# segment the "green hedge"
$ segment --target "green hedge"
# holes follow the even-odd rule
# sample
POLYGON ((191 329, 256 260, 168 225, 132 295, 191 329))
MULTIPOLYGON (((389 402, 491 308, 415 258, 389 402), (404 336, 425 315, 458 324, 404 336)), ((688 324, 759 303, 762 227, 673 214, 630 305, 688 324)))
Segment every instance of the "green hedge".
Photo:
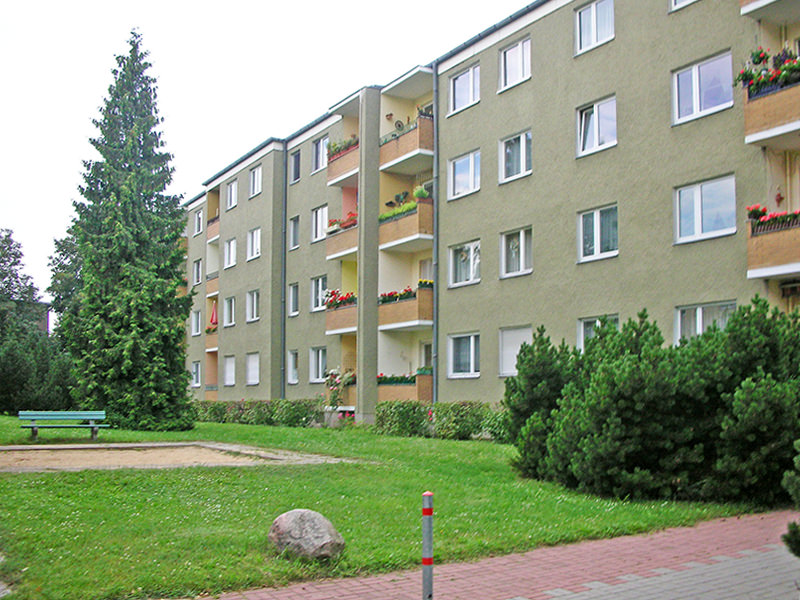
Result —
POLYGON ((407 437, 416 436, 426 436, 430 434, 431 410, 430 405, 417 401, 397 401, 379 402, 376 407, 375 427, 378 432, 383 434, 407 437))
POLYGON ((487 404, 479 402, 464 401, 460 402, 438 402, 433 409, 434 436, 439 438, 446 439, 467 440, 482 433, 484 420, 490 410, 487 404))
POLYGON ((196 409, 199 421, 226 423, 234 423, 260 425, 276 425, 294 427, 302 427, 309 426, 322 421, 323 410, 321 401, 313 399, 290 400, 280 399, 276 400, 201 401, 197 401, 193 403, 196 409))

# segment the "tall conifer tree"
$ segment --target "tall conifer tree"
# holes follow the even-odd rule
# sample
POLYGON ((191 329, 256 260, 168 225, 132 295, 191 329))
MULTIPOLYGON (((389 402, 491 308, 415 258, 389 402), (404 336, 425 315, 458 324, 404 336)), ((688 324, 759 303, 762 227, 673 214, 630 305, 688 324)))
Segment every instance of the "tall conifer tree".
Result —
POLYGON ((74 237, 74 253, 62 268, 73 273, 75 294, 63 315, 60 329, 74 358, 77 378, 76 400, 87 407, 107 410, 109 422, 125 428, 162 430, 191 428, 194 423, 187 393, 188 375, 185 367, 184 328, 191 299, 180 291, 185 282, 182 240, 184 223, 179 197, 164 195, 173 171, 158 128, 162 121, 156 106, 156 80, 147 74, 150 64, 141 46, 141 35, 134 31, 129 41, 129 53, 116 57, 113 81, 95 124, 100 134, 90 142, 101 158, 84 162, 84 185, 79 188, 85 202, 75 204, 77 215, 70 232, 74 237))

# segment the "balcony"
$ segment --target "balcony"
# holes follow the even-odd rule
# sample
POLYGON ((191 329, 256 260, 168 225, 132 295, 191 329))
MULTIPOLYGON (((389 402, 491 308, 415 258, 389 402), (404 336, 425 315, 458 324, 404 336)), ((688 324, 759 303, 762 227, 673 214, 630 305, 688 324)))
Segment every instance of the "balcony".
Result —
POLYGON ((752 18, 756 20, 763 21, 777 25, 782 25, 800 22, 800 4, 795 0, 740 0, 740 15, 752 18))
POLYGON ((433 326, 433 290, 429 288, 418 288, 415 297, 396 301, 379 304, 378 319, 378 331, 410 331, 424 329, 433 326))
POLYGON ((358 314, 358 309, 357 304, 350 304, 350 305, 326 309, 326 335, 334 335, 352 333, 357 330, 358 314))
POLYGON ((212 277, 207 280, 206 285, 206 297, 210 297, 213 296, 218 295, 219 291, 219 277, 212 277))
POLYGON ((206 231, 207 233, 207 240, 210 241, 219 238, 220 232, 220 220, 219 216, 210 219, 207 223, 206 231))
POLYGON ((349 227, 326 234, 326 259, 331 260, 342 259, 356 254, 358 249, 358 225, 349 227))
POLYGON ((218 346, 218 334, 216 331, 216 327, 214 327, 214 333, 207 333, 205 337, 205 347, 207 352, 213 352, 217 350, 218 346))
POLYGON ((341 187, 356 187, 358 184, 358 175, 360 156, 359 144, 355 145, 329 158, 327 169, 327 185, 341 187))
POLYGON ((420 115, 415 121, 383 137, 380 141, 379 159, 381 171, 400 175, 409 176, 432 169, 433 159, 433 121, 431 117, 420 115))
POLYGON ((415 378, 415 383, 403 384, 378 384, 378 402, 398 400, 415 400, 423 402, 432 402, 432 375, 425 375, 417 374, 415 378))
POLYGON ((417 252, 431 247, 433 236, 433 202, 418 200, 416 210, 406 213, 394 218, 381 222, 379 226, 379 250, 391 250, 401 252, 417 252))
POLYGON ((796 151, 800 150, 800 84, 795 84, 769 92, 763 92, 756 97, 748 100, 744 107, 745 131, 745 142, 749 144, 755 144, 772 148, 781 151, 792 150, 796 151))
POLYGON ((800 220, 796 219, 792 222, 786 223, 759 223, 751 221, 748 237, 747 258, 748 258, 747 273, 747 279, 763 279, 796 276, 800 275, 800 220))

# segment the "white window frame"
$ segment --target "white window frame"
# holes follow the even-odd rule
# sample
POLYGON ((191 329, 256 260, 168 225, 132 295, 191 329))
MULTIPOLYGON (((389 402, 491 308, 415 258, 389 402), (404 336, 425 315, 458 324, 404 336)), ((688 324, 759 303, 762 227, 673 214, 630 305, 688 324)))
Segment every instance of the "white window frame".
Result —
POLYGON ((191 365, 191 388, 199 388, 202 384, 201 365, 201 361, 193 361, 191 365))
POLYGON ((325 373, 327 369, 327 351, 325 346, 320 347, 312 347, 309 351, 309 383, 323 383, 325 380, 325 373))
POLYGON ((704 117, 727 109, 733 106, 733 86, 728 83, 733 80, 732 57, 731 52, 727 51, 697 62, 684 68, 673 71, 672 83, 673 123, 680 124, 704 117), (699 82, 699 71, 705 65, 721 59, 726 59, 729 67, 727 78, 721 84, 730 94, 730 100, 721 103, 705 110, 700 110, 700 98, 701 92, 699 82), (679 117, 679 97, 678 80, 680 75, 687 72, 691 72, 692 80, 692 97, 693 107, 691 113, 683 117, 679 117), (724 87, 727 80, 728 86, 724 87))
POLYGON ((498 94, 509 88, 513 87, 531 78, 531 42, 530 38, 525 38, 501 50, 500 54, 498 94), (518 63, 513 65, 507 65, 507 59, 514 52, 518 52, 518 63))
POLYGON ((238 202, 238 180, 233 180, 227 184, 226 189, 226 210, 229 210, 237 206, 238 202))
POLYGON ((614 204, 583 212, 578 214, 578 262, 588 262, 605 259, 617 256, 619 253, 619 215, 618 206, 614 204), (613 208, 617 211, 617 240, 616 249, 604 252, 600 251, 602 243, 601 234, 601 213, 613 208), (584 255, 583 242, 583 216, 589 214, 593 214, 593 241, 595 252, 589 255, 584 255))
POLYGON ((503 328, 499 330, 498 339, 499 344, 498 361, 498 373, 500 377, 517 376, 516 357, 523 342, 531 344, 533 336, 532 331, 532 326, 528 326, 503 328), (506 364, 505 358, 509 355, 505 348, 510 344, 515 347, 513 350, 514 359, 512 364, 506 364))
POLYGON ((299 383, 299 354, 297 350, 289 350, 287 353, 287 369, 286 374, 287 380, 287 384, 291 385, 295 385, 299 383))
POLYGON ((311 243, 325 239, 328 221, 328 205, 324 205, 319 207, 312 209, 311 227, 311 243))
POLYGON ((319 139, 318 139, 313 142, 312 166, 312 174, 325 168, 328 163, 327 151, 329 143, 329 136, 325 136, 319 139))
POLYGON ((500 239, 500 278, 506 278, 515 277, 532 273, 533 269, 532 236, 532 227, 529 226, 501 234, 500 239), (506 240, 515 236, 518 238, 518 245, 520 257, 520 269, 516 271, 506 271, 507 261, 506 251, 507 247, 506 240), (528 266, 524 265, 528 261, 528 266))
POLYGON ((193 270, 192 268, 193 276, 193 285, 197 285, 202 283, 202 259, 198 259, 193 262, 193 270))
POLYGON ((503 139, 499 141, 498 164, 498 171, 499 183, 506 183, 532 174, 532 135, 531 130, 528 130, 503 139), (505 154, 506 144, 518 140, 520 144, 520 172, 512 175, 507 175, 505 171, 506 169, 505 154))
POLYGON ((195 236, 203 232, 203 208, 194 212, 194 231, 193 235, 195 236))
POLYGON ((235 296, 225 297, 223 304, 223 327, 229 327, 235 325, 235 296))
POLYGON ((200 310, 194 310, 191 314, 191 336, 197 336, 201 335, 202 331, 202 314, 200 310))
POLYGON ((300 228, 300 218, 298 214, 289 219, 288 228, 288 240, 289 250, 293 250, 299 248, 300 228))
POLYGON ((468 334, 448 335, 448 378, 455 379, 461 379, 478 378, 480 375, 480 337, 479 333, 466 333, 468 334), (470 349, 469 370, 461 372, 454 372, 454 345, 456 340, 469 338, 470 349))
POLYGON ((224 355, 223 381, 223 385, 227 387, 235 386, 236 380, 236 376, 235 371, 236 367, 235 362, 235 355, 224 355))
POLYGON ((734 175, 730 175, 700 182, 690 185, 677 188, 674 195, 675 233, 675 243, 687 243, 735 234, 737 230, 736 223, 736 187, 734 175), (730 200, 730 204, 733 211, 733 226, 714 230, 702 233, 703 213, 703 191, 705 186, 730 181, 733 187, 733 196, 730 200), (693 198, 693 222, 695 234, 681 236, 680 230, 681 224, 681 192, 692 192, 693 198))
POLYGON ((301 165, 301 157, 300 150, 297 150, 290 155, 290 166, 291 170, 290 177, 290 184, 296 183, 301 177, 301 173, 300 169, 301 165))
POLYGON ((449 112, 447 116, 457 113, 476 104, 480 101, 480 64, 474 64, 449 78, 449 101, 448 99, 449 112), (456 81, 463 76, 467 77, 469 84, 469 98, 462 104, 456 107, 456 96, 455 92, 456 86, 456 81))
POLYGON ((476 192, 480 190, 480 150, 476 150, 466 154, 456 157, 448 161, 448 200, 457 199, 476 192), (467 161, 469 182, 470 187, 464 191, 457 193, 455 187, 456 182, 455 171, 456 165, 463 161, 467 161))
POLYGON ((612 96, 583 107, 577 110, 577 154, 579 157, 596 153, 607 149, 616 146, 618 142, 617 129, 616 96, 612 96), (599 114, 600 108, 611 103, 614 105, 614 134, 613 139, 600 143, 600 121, 599 114), (584 120, 590 112, 594 117, 592 123, 592 130, 591 134, 595 144, 584 149, 584 120))
POLYGON ((291 283, 288 287, 287 309, 289 318, 299 314, 299 283, 291 283))
POLYGON ((614 39, 615 37, 615 19, 614 0, 595 0, 595 1, 583 6, 575 11, 575 41, 576 55, 584 53, 589 51, 614 39), (600 38, 599 36, 597 16, 597 6, 602 3, 611 2, 612 18, 612 25, 610 34, 600 38), (581 30, 581 16, 587 11, 590 19, 591 39, 584 45, 582 45, 581 30))
POLYGON ((585 348, 586 341, 591 338, 587 338, 587 326, 591 326, 593 332, 595 327, 599 326, 601 318, 605 318, 612 322, 616 323, 617 330, 619 327, 619 317, 618 313, 617 313, 581 318, 578 321, 577 341, 576 345, 577 349, 583 352, 585 348))
POLYGON ((732 312, 736 310, 736 304, 735 300, 727 300, 681 306, 676 307, 675 314, 675 324, 674 339, 676 344, 680 343, 682 326, 681 317, 682 311, 695 311, 695 332, 686 339, 700 335, 712 324, 704 324, 704 317, 703 313, 706 308, 714 308, 725 307, 729 308, 732 312))
POLYGON ((468 242, 455 245, 449 248, 449 288, 458 287, 480 283, 480 240, 473 240, 468 242), (469 278, 462 281, 455 281, 455 272, 456 252, 469 251, 468 262, 469 278))
POLYGON ((261 193, 262 189, 262 167, 260 164, 249 170, 249 197, 251 198, 261 193))
POLYGON ((693 3, 698 0, 670 0, 670 10, 673 11, 678 10, 693 3))
POLYGON ((327 290, 327 275, 322 275, 311 279, 311 311, 313 312, 325 310, 326 306, 325 303, 325 298, 327 290))
POLYGON ((226 269, 232 267, 236 265, 236 252, 237 248, 236 243, 236 238, 232 238, 225 241, 224 246, 224 264, 223 268, 226 269))
POLYGON ((260 294, 259 290, 252 290, 247 292, 246 299, 246 322, 252 322, 260 320, 260 305, 259 307, 260 299, 260 294))
POLYGON ((245 372, 245 384, 248 386, 260 385, 260 355, 258 352, 246 353, 245 372))
POLYGON ((248 231, 247 244, 247 262, 261 256, 261 228, 257 227, 248 231))

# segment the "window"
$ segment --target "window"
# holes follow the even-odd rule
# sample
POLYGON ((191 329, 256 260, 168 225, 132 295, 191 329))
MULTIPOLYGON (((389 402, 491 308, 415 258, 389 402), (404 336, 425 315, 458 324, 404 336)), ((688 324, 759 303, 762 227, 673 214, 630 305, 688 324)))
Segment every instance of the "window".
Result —
POLYGON ((579 132, 578 149, 578 155, 589 154, 616 145, 617 139, 616 98, 610 98, 579 110, 578 123, 579 132))
POLYGON ((328 219, 327 213, 328 209, 327 205, 312 210, 312 226, 311 241, 314 242, 325 238, 328 219))
POLYGON ((288 288, 288 316, 294 316, 299 314, 299 283, 291 283, 288 288))
POLYGON ((294 216, 289 220, 288 235, 289 250, 295 249, 299 247, 299 216, 294 216))
POLYGON ((202 322, 201 311, 197 310, 192 312, 191 317, 191 336, 197 336, 201 334, 202 322))
POLYGON ((191 387, 197 388, 201 386, 201 366, 200 361, 193 361, 191 367, 191 387))
POLYGON ((618 238, 617 207, 613 206, 587 212, 579 215, 580 261, 586 261, 607 258, 618 255, 618 238))
POLYGON ((704 182, 677 189, 676 200, 677 242, 688 242, 735 233, 736 229, 736 206, 735 181, 733 176, 704 182))
POLYGON ((467 107, 479 101, 480 97, 480 65, 475 65, 458 74, 450 79, 450 113, 455 112, 467 107))
POLYGON ((327 166, 327 150, 329 142, 329 138, 326 136, 313 142, 312 171, 313 172, 317 171, 327 166))
POLYGON ((314 383, 319 383, 324 381, 327 367, 326 358, 326 347, 315 347, 310 350, 309 382, 314 383))
POLYGON ((224 301, 223 320, 223 326, 227 327, 235 325, 235 297, 226 297, 224 301))
POLYGON ((246 385, 258 385, 260 381, 260 355, 257 353, 250 353, 246 354, 246 385))
POLYGON ((238 181, 234 180, 227 185, 226 192, 226 210, 230 210, 236 206, 238 202, 238 181))
POLYGON ((203 231, 203 210, 201 209, 194 213, 194 235, 197 235, 203 231))
POLYGON ((261 227, 250 230, 248 233, 247 242, 247 261, 258 257, 261 255, 261 227))
POLYGON ((614 38, 614 7, 613 0, 597 0, 576 12, 577 52, 583 52, 610 40, 614 38))
POLYGON ((298 369, 298 350, 289 350, 287 354, 287 384, 296 384, 299 382, 298 369))
POLYGON ((670 0, 670 5, 671 9, 675 10, 683 7, 692 3, 697 0, 670 0))
POLYGON ((327 276, 319 276, 321 277, 312 278, 311 283, 312 294, 311 303, 311 311, 324 310, 325 308, 325 298, 327 290, 327 276))
POLYGON ((480 240, 449 248, 450 250, 450 285, 453 286, 480 282, 480 240))
POLYGON ((500 91, 523 81, 529 78, 531 73, 530 39, 525 39, 506 49, 501 52, 500 79, 500 91))
POLYGON ((224 356, 224 386, 235 386, 235 356, 224 356))
POLYGON ((299 181, 300 177, 300 152, 299 150, 291 154, 290 163, 291 163, 291 167, 290 184, 299 181))
POLYGON ((453 378, 459 378, 478 377, 480 373, 480 338, 478 334, 467 334, 469 335, 449 336, 449 376, 453 378))
MULTIPOLYGON (((585 348, 587 341, 595 336, 595 332, 601 323, 600 319, 604 317, 592 317, 588 318, 579 319, 578 331, 577 346, 582 352, 585 348)), ((617 329, 619 328, 619 317, 616 315, 605 315, 604 318, 617 329)))
POLYGON ((262 189, 262 168, 260 164, 249 171, 249 196, 252 197, 260 193, 262 189))
POLYGON ((507 139, 500 142, 500 183, 508 181, 531 173, 531 132, 528 131, 507 139))
POLYGON ((258 290, 253 290, 246 293, 246 322, 258 321, 259 317, 259 306, 260 294, 258 290))
POLYGON ((733 105, 732 66, 731 53, 722 55, 696 64, 675 73, 673 78, 674 118, 677 123, 705 116, 729 107, 733 105))
POLYGON ((236 238, 231 239, 226 241, 224 247, 224 268, 228 268, 234 266, 236 263, 236 238))
POLYGON ((448 189, 448 195, 450 199, 456 198, 477 191, 480 187, 480 151, 477 150, 457 158, 450 161, 448 171, 449 176, 448 189))
POLYGON ((735 301, 725 301, 677 308, 677 331, 676 339, 690 338, 703 333, 714 323, 721 329, 725 328, 729 318, 736 308, 735 301))
POLYGON ((193 281, 193 285, 200 284, 202 279, 202 260, 198 259, 193 262, 192 273, 193 281))
POLYGON ((532 343, 532 329, 529 325, 528 327, 501 329, 499 333, 499 376, 513 376, 517 375, 516 360, 519 350, 523 342, 528 344, 532 343))
POLYGON ((501 235, 501 277, 507 277, 525 274, 532 272, 532 227, 522 229, 501 235))

